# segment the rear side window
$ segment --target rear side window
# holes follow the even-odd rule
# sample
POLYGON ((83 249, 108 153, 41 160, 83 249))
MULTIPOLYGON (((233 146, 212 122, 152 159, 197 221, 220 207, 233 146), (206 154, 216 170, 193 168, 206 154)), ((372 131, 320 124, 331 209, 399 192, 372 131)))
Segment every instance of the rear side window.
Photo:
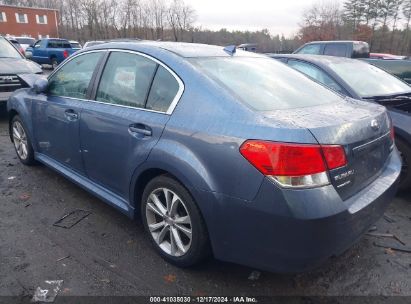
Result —
POLYGON ((88 88, 94 71, 102 55, 101 51, 97 53, 90 53, 78 56, 65 64, 55 73, 49 81, 48 93, 50 95, 82 99, 86 98, 88 88))
POLYGON ((113 52, 110 56, 103 73, 97 93, 96 99, 102 102, 119 105, 128 106, 139 108, 144 108, 154 74, 157 68, 157 63, 145 57, 134 54, 118 52, 113 52))
POLYGON ((154 79, 146 105, 147 109, 163 112, 167 112, 167 111, 178 92, 179 88, 179 84, 172 74, 163 67, 159 66, 158 70, 154 79))
POLYGON ((340 57, 346 57, 347 51, 347 45, 345 44, 326 44, 324 50, 324 55, 340 57))
POLYGON ((321 45, 319 44, 310 44, 305 46, 295 53, 302 54, 308 54, 319 55, 321 51, 321 45))

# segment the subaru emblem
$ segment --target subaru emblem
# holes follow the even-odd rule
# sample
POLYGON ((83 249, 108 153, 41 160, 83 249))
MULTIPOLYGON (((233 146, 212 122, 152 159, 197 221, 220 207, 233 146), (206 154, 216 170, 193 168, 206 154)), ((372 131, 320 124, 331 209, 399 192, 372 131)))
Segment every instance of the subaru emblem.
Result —
POLYGON ((378 131, 380 127, 378 121, 375 119, 374 118, 371 122, 371 128, 376 131, 378 131))

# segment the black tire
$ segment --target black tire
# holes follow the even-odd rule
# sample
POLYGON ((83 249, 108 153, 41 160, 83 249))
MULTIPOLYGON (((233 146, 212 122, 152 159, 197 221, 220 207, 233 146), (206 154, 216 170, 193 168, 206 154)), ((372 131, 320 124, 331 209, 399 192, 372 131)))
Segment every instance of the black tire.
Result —
POLYGON ((51 58, 51 62, 52 68, 53 70, 57 68, 58 67, 58 63, 56 58, 52 57, 54 58, 51 58))
POLYGON ((400 179, 400 183, 399 187, 400 191, 411 190, 411 172, 409 167, 411 163, 411 148, 409 144, 405 143, 402 139, 396 138, 396 145, 401 155, 402 161, 403 162, 401 174, 400 179))
POLYGON ((27 131, 27 129, 24 123, 20 117, 19 115, 15 115, 12 119, 11 124, 10 131, 13 137, 13 127, 14 127, 16 123, 19 123, 23 129, 26 137, 27 145, 27 156, 24 158, 20 155, 18 151, 15 143, 15 139, 13 138, 13 142, 15 149, 17 155, 20 161, 25 165, 31 166, 36 164, 36 162, 34 158, 34 152, 31 139, 27 131))
POLYGON ((177 180, 168 175, 161 175, 151 180, 144 189, 141 205, 141 215, 143 224, 148 237, 156 250, 166 261, 179 267, 188 267, 199 263, 210 256, 211 252, 209 239, 207 229, 204 221, 198 207, 190 194, 185 187, 180 184, 177 180), (170 190, 176 194, 183 201, 191 220, 191 229, 192 233, 191 244, 186 253, 180 256, 174 256, 164 251, 156 242, 148 226, 148 218, 146 214, 146 210, 149 196, 160 188, 165 188, 170 190))

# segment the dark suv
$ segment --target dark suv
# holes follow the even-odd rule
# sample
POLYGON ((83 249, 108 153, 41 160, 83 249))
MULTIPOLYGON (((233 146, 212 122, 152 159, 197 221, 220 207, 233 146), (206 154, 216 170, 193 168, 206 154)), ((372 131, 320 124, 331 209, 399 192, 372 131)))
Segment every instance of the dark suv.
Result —
POLYGON ((28 60, 5 38, 0 36, 0 104, 5 103, 12 92, 16 90, 25 86, 24 82, 21 79, 18 75, 23 74, 41 74, 42 70, 40 66, 33 62, 28 60))
POLYGON ((324 55, 340 57, 357 58, 370 58, 370 49, 368 43, 360 41, 316 41, 305 44, 294 52, 294 54, 324 55))

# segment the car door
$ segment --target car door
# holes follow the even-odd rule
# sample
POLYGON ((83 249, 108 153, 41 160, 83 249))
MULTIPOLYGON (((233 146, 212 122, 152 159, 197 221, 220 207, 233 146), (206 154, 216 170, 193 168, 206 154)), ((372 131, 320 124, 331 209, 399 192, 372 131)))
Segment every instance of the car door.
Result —
POLYGON ((122 51, 112 51, 94 89, 95 101, 85 103, 82 114, 80 132, 84 163, 88 178, 128 201, 131 178, 136 168, 146 160, 152 148, 158 141, 169 118, 170 110, 181 95, 183 88, 183 84, 176 74, 157 60, 141 54, 122 51))
POLYGON ((43 40, 39 40, 33 45, 32 52, 32 60, 40 64, 46 63, 46 59, 42 47, 45 43, 43 40))
POLYGON ((84 173, 84 169, 81 156, 79 132, 79 125, 81 114, 81 107, 91 90, 90 85, 92 77, 98 63, 102 58, 104 52, 94 52, 77 56, 68 62, 55 72, 49 79, 47 93, 35 95, 33 105, 33 119, 35 142, 38 152, 46 156, 64 166, 80 173, 84 173))

